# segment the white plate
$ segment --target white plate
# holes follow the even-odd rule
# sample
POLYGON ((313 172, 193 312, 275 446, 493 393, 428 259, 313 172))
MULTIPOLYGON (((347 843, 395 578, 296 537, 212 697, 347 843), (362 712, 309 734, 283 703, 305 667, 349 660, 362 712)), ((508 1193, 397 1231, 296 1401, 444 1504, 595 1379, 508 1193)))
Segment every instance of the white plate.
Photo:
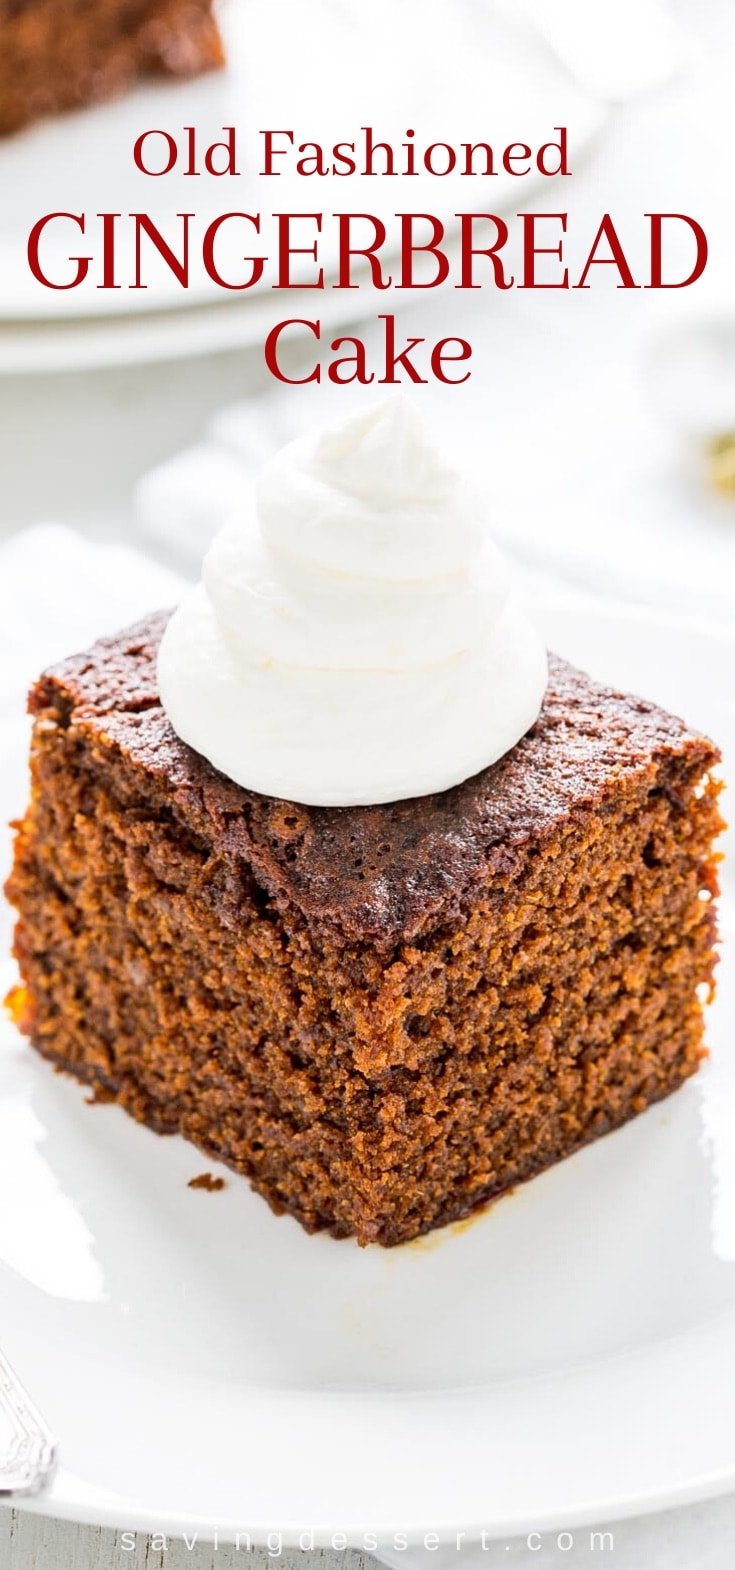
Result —
MULTIPOLYGON (((357 0, 226 0, 222 17, 229 59, 228 70, 182 84, 158 82, 139 88, 113 103, 52 119, 0 144, 0 316, 11 322, 175 309, 233 298, 210 282, 201 264, 201 236, 215 214, 231 210, 264 213, 260 244, 273 248, 272 211, 369 211, 383 217, 395 236, 397 210, 430 211, 449 220, 458 209, 490 210, 526 199, 533 177, 454 178, 300 178, 294 174, 260 177, 260 129, 293 128, 297 141, 351 141, 363 125, 372 125, 377 136, 399 144, 411 126, 418 142, 488 140, 497 151, 521 136, 534 147, 552 138, 556 125, 567 125, 572 166, 603 117, 600 105, 572 79, 532 27, 510 17, 500 0, 357 0), (177 213, 192 212, 192 275, 186 293, 163 264, 152 259, 147 290, 100 290, 98 260, 81 286, 64 292, 46 289, 32 277, 25 254, 29 230, 42 213, 86 213, 91 250, 99 259, 99 212, 120 212, 120 279, 132 277, 132 235, 125 214, 147 211, 175 245, 180 229, 177 213), (196 126, 202 148, 233 124, 238 130, 239 176, 189 178, 178 167, 163 178, 148 177, 135 169, 131 149, 143 129, 160 127, 182 137, 183 126, 196 126), (437 83, 441 83, 441 115, 436 110, 437 83)), ((69 276, 69 254, 80 255, 79 229, 51 227, 42 250, 53 277, 69 276)), ((242 268, 243 235, 225 227, 219 258, 222 270, 242 268)), ((324 258, 329 273, 334 259, 333 226, 327 217, 324 258)), ((268 294, 272 277, 267 269, 260 287, 268 294)))
MULTIPOLYGON (((316 1541, 341 1528, 355 1541, 371 1527, 386 1545, 397 1530, 503 1534, 604 1519, 715 1493, 735 1484, 735 1068, 732 1038, 734 970, 728 947, 709 1029, 713 1060, 695 1082, 632 1124, 513 1193, 472 1223, 390 1252, 307 1235, 289 1218, 278 1219, 231 1173, 223 1193, 193 1192, 186 1180, 212 1165, 179 1139, 159 1139, 111 1106, 89 1107, 79 1086, 56 1075, 6 1026, 0 1065, 0 1240, 3 1343, 59 1438, 61 1464, 50 1491, 33 1507, 53 1515, 130 1527, 218 1533, 315 1530, 316 1541)), ((713 732, 735 758, 732 639, 719 634, 563 601, 538 607, 550 643, 597 673, 661 699, 713 732)), ((724 903, 725 927, 733 925, 729 884, 724 903)))
MULTIPOLYGON (((227 350, 260 348, 275 320, 285 314, 285 308, 274 306, 274 296, 258 291, 247 299, 232 303, 196 304, 185 310, 164 310, 105 317, 88 316, 78 319, 0 322, 0 375, 22 375, 165 363, 227 350)), ((295 290, 288 295, 288 317, 313 319, 317 314, 324 330, 342 328, 366 315, 364 295, 326 294, 315 311, 314 294, 295 290)), ((304 328, 299 335, 306 348, 314 351, 314 336, 304 328)), ((290 345, 294 348, 297 328, 289 333, 290 345)))

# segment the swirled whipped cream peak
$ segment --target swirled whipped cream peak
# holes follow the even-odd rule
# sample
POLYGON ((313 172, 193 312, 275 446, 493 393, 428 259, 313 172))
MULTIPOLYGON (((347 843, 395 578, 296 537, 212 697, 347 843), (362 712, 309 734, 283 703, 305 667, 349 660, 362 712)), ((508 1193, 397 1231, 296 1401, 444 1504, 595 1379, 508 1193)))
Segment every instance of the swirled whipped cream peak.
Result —
POLYGON ((158 677, 162 704, 177 735, 246 789, 311 805, 338 806, 376 804, 445 790, 497 760, 530 728, 539 713, 548 677, 545 648, 511 593, 508 571, 487 530, 482 503, 439 456, 413 405, 398 395, 362 411, 314 437, 295 440, 270 459, 238 511, 216 537, 203 562, 202 582, 186 594, 167 625, 159 652, 158 677))

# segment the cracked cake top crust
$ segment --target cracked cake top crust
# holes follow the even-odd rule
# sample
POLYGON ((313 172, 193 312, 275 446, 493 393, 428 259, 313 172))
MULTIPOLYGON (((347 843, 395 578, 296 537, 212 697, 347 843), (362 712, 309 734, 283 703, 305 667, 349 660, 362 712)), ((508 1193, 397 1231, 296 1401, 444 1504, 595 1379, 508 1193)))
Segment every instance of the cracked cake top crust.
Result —
POLYGON ((245 868, 282 911, 295 911, 312 929, 321 927, 348 943, 368 942, 383 950, 461 918, 468 896, 480 880, 511 878, 531 840, 546 840, 579 813, 605 810, 627 776, 641 788, 660 788, 666 758, 689 758, 694 776, 718 762, 719 752, 708 739, 652 703, 603 686, 556 656, 550 656, 548 688, 539 719, 505 757, 465 782, 439 794, 371 807, 314 808, 263 796, 237 786, 177 737, 158 702, 155 656, 169 612, 160 612, 60 663, 40 677, 28 700, 35 715, 50 710, 56 722, 79 730, 98 767, 117 775, 116 788, 129 800, 138 774, 142 796, 245 868))

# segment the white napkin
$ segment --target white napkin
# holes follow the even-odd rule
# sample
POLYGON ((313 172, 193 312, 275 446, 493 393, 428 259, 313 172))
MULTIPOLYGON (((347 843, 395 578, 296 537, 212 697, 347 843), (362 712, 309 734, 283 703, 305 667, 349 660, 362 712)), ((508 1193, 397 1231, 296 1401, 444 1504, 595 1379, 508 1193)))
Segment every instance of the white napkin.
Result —
MULTIPOLYGON (((708 495, 698 474, 683 460, 672 434, 659 426, 635 372, 628 370, 607 395, 611 418, 587 387, 576 390, 534 433, 531 467, 527 433, 508 424, 495 440, 489 490, 494 532, 505 549, 528 567, 562 577, 578 588, 682 612, 691 617, 715 615, 720 621, 730 622, 735 606, 735 503, 708 495), (569 470, 568 430, 574 430, 579 459, 574 475, 569 470), (534 475, 544 475, 544 504, 540 507, 534 475)), ((139 483, 134 500, 135 527, 142 545, 154 545, 177 570, 196 578, 204 552, 227 517, 244 504, 263 458, 297 432, 282 408, 265 420, 256 402, 227 406, 211 421, 200 442, 153 470, 139 483)), ((467 444, 464 456, 469 466, 478 445, 472 430, 457 435, 467 444)), ((488 489, 488 473, 477 477, 488 489)))
MULTIPOLYGON (((25 696, 32 682, 44 668, 160 606, 174 604, 180 593, 182 581, 167 569, 156 565, 125 546, 92 543, 63 526, 43 523, 17 533, 0 546, 0 741, 5 759, 15 761, 18 750, 11 745, 20 727, 25 728, 25 696)), ((7 778, 7 763, 0 786, 3 807, 7 778)))
MULTIPOLYGON (((45 524, 22 531, 0 545, 0 824, 21 813, 27 792, 27 759, 29 722, 26 716, 26 695, 32 683, 45 667, 87 646, 95 640, 157 608, 175 603, 181 591, 181 579, 125 546, 94 544, 61 525, 45 524)), ((8 834, 0 834, 0 886, 8 869, 10 851, 8 834)), ((1 903, 4 929, 7 924, 5 907, 1 903)))
POLYGON ((692 43, 657 0, 578 0, 520 0, 520 6, 579 84, 597 98, 613 102, 619 102, 660 86, 681 68, 692 43))
POLYGON ((0 545, 0 703, 7 699, 9 663, 27 663, 29 657, 46 665, 62 658, 128 621, 133 621, 162 606, 175 603, 181 588, 180 580, 170 571, 142 557, 139 552, 122 545, 94 543, 64 526, 46 522, 18 532, 0 545))

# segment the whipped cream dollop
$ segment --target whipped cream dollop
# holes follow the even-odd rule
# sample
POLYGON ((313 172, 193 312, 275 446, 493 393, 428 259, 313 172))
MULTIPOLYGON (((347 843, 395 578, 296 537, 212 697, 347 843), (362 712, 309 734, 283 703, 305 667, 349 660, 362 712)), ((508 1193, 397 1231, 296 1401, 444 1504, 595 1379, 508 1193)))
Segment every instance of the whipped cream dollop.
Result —
POLYGON ((504 755, 537 718, 548 678, 545 647, 511 594, 507 567, 488 534, 481 502, 468 491, 458 474, 438 457, 412 404, 395 396, 316 436, 291 442, 265 465, 251 496, 218 535, 204 559, 202 582, 187 594, 167 624, 157 661, 161 701, 176 733, 235 782, 254 791, 313 805, 376 804, 439 791, 464 780, 504 755))

